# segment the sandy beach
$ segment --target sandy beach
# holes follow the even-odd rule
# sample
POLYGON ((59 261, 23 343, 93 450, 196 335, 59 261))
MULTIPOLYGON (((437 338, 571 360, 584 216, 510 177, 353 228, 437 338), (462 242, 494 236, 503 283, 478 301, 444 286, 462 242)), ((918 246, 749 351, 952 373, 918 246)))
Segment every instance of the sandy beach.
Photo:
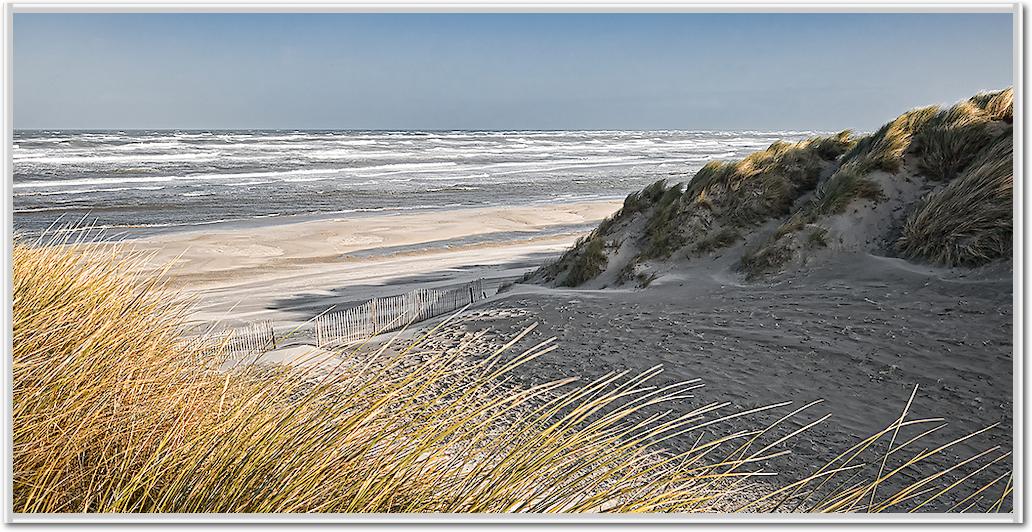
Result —
POLYGON ((265 521, 275 514, 364 522, 396 514, 410 520, 529 514, 620 514, 636 522, 688 522, 684 515, 794 523, 904 512, 930 525, 958 512, 966 523, 1023 522, 1022 229, 1021 153, 1013 153, 1023 134, 1019 7, 858 9, 633 10, 560 13, 539 6, 417 10, 368 7, 354 13, 259 8, 230 13, 193 6, 171 13, 124 4, 89 14, 58 4, 9 17, 9 134, 7 138, 9 356, 9 522, 110 521, 121 512, 150 521, 265 521))
MULTIPOLYGON (((842 135, 817 141, 775 145, 727 172, 748 172, 759 159, 780 186, 743 190, 701 179, 698 190, 667 189, 662 181, 625 200, 529 203, 515 206, 353 213, 315 218, 283 217, 140 237, 131 241, 134 248, 151 254, 144 274, 167 270, 171 285, 196 301, 189 317, 197 331, 231 331, 246 352, 272 363, 314 362, 332 367, 349 358, 324 348, 368 340, 375 345, 391 335, 367 338, 401 307, 387 300, 313 324, 319 316, 423 289, 463 290, 466 283, 482 279, 481 300, 431 338, 437 352, 449 352, 483 332, 484 350, 463 350, 463 357, 482 358, 534 323, 538 328, 512 348, 516 353, 554 337, 558 348, 514 370, 512 382, 526 388, 569 377, 587 381, 622 372, 635 376, 662 366, 658 387, 696 379, 706 386, 659 408, 685 412, 717 404, 706 430, 711 437, 763 429, 794 409, 809 405, 804 413, 781 423, 774 434, 803 431, 774 446, 785 453, 767 465, 783 486, 814 473, 845 450, 894 423, 906 408, 908 420, 933 419, 938 426, 920 445, 954 445, 884 483, 896 490, 981 452, 1002 453, 986 473, 1001 478, 1009 470, 1013 428, 1013 266, 1007 259, 937 266, 934 257, 907 257, 898 245, 904 236, 927 246, 919 230, 949 221, 940 214, 956 207, 950 203, 913 223, 938 185, 921 177, 922 166, 902 160, 898 172, 872 171, 863 179, 880 194, 877 198, 841 196, 844 208, 822 212, 817 194, 787 180, 800 159, 816 179, 847 179, 842 158, 824 156, 847 150, 854 141, 842 135), (763 202, 748 203, 772 190, 791 191, 781 202, 799 210, 800 224, 781 223, 786 213, 763 202), (781 409, 746 414, 777 404, 781 409)), ((468 300, 433 298, 435 308, 402 335, 411 339, 474 299, 471 287, 468 300)), ((663 440, 666 449, 684 453, 695 445, 700 434, 686 432, 663 440)), ((939 497, 938 511, 963 502, 955 492, 939 497)), ((973 252, 1007 254, 992 245, 1010 238, 1009 232, 973 252)), ((899 431, 902 442, 918 436, 923 426, 899 431)), ((1010 159, 987 150, 993 165, 1010 159)), ((995 133, 1004 122, 985 119, 995 133)), ((654 415, 652 406, 635 415, 654 415)))
MULTIPOLYGON (((329 309, 349 308, 375 297, 487 278, 490 295, 437 337, 444 342, 489 329, 496 346, 534 322, 541 326, 515 349, 556 335, 560 349, 516 371, 525 386, 567 377, 596 378, 610 371, 642 372, 658 364, 665 368, 660 384, 698 378, 705 384, 683 408, 728 401, 726 414, 786 401, 798 406, 817 400, 821 403, 787 426, 797 428, 825 413, 833 417, 793 441, 792 452, 771 466, 795 477, 895 420, 915 385, 919 386, 911 416, 949 418, 942 442, 999 422, 1001 428, 960 445, 950 455, 928 461, 930 469, 992 445, 1008 445, 1012 389, 1010 375, 1012 274, 1007 267, 972 271, 919 266, 897 259, 850 253, 816 270, 794 273, 770 282, 745 282, 730 273, 731 255, 668 274, 648 289, 561 289, 519 284, 496 295, 498 287, 556 257, 592 224, 618 209, 620 202, 606 201, 322 220, 247 228, 227 228, 149 237, 135 241, 136 248, 155 252, 154 265, 174 261, 173 282, 198 299, 193 319, 232 327, 260 320, 272 320, 278 328, 296 326, 329 309)), ((303 332, 266 357, 272 363, 311 358, 311 340, 303 332)), ((733 429, 746 430, 775 420, 775 414, 762 414, 715 426, 714 434, 733 429)), ((691 445, 691 437, 667 442, 676 449, 691 445)), ((417 325, 417 331, 441 320, 437 319, 417 325)))
MULTIPOLYGON (((1012 446, 1012 273, 1008 268, 977 271, 922 267, 897 259, 852 253, 815 270, 787 275, 772 282, 746 284, 704 269, 688 270, 644 291, 622 290, 547 289, 523 285, 477 309, 456 328, 468 332, 490 329, 503 339, 536 322, 540 325, 517 349, 555 335, 560 348, 520 369, 524 384, 574 376, 590 381, 612 371, 641 372, 660 364, 665 370, 657 385, 698 378, 705 384, 682 407, 729 401, 728 414, 789 400, 794 407, 821 401, 788 425, 797 428, 827 413, 831 418, 807 431, 787 447, 793 452, 770 465, 786 479, 808 473, 867 436, 889 425, 899 416, 915 386, 919 387, 908 418, 944 418, 949 424, 925 444, 943 443, 998 423, 999 427, 961 444, 946 455, 930 460, 925 469, 930 472, 953 460, 997 445, 1012 446)), ((752 429, 775 420, 782 413, 767 413, 719 424, 713 434, 752 429)), ((691 437, 670 441, 674 447, 692 445, 691 437)))
POLYGON ((201 322, 217 321, 229 325, 258 320, 272 320, 283 326, 302 322, 330 308, 356 305, 370 298, 401 293, 417 287, 442 286, 485 277, 494 288, 499 283, 519 276, 570 246, 574 240, 619 208, 621 202, 610 200, 561 204, 553 203, 505 208, 477 208, 403 214, 355 216, 243 227, 220 227, 141 238, 131 241, 132 248, 153 254, 149 264, 156 270, 171 264, 169 275, 173 286, 198 299, 193 318, 201 322))

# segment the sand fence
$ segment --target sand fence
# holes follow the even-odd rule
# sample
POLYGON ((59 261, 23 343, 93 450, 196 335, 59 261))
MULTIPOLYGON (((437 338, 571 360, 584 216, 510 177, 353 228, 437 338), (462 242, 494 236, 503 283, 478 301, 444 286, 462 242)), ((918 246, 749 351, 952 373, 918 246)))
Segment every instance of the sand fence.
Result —
POLYGON ((321 316, 315 322, 316 342, 319 347, 342 345, 363 340, 376 335, 404 328, 411 323, 420 322, 444 314, 453 312, 468 305, 486 298, 483 279, 477 279, 457 287, 445 289, 419 289, 403 294, 372 299, 359 306, 321 316))
POLYGON ((265 320, 256 322, 232 330, 226 344, 226 349, 232 356, 237 357, 260 354, 276 348, 274 328, 272 321, 265 320))
MULTIPOLYGON (((364 340, 376 335, 401 329, 411 324, 453 312, 487 297, 483 279, 478 279, 455 287, 443 288, 418 289, 402 294, 372 299, 358 306, 320 316, 306 328, 313 332, 318 347, 335 347, 364 340)), ((225 350, 234 358, 258 355, 276 349, 275 325, 270 321, 266 320, 249 324, 230 330, 225 350)))

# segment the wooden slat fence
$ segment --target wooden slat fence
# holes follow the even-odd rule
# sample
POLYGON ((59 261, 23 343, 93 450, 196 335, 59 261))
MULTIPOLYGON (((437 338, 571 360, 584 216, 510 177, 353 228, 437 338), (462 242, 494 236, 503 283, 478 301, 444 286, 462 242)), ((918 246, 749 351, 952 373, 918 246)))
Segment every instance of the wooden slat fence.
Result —
POLYGON ((359 306, 322 316, 315 321, 317 346, 337 345, 362 340, 381 333, 393 331, 403 328, 409 324, 452 312, 486 297, 483 280, 479 279, 458 287, 447 289, 419 289, 403 294, 373 299, 359 306))
POLYGON ((249 324, 233 330, 225 348, 231 356, 238 357, 256 355, 275 349, 275 335, 272 322, 267 320, 249 324))

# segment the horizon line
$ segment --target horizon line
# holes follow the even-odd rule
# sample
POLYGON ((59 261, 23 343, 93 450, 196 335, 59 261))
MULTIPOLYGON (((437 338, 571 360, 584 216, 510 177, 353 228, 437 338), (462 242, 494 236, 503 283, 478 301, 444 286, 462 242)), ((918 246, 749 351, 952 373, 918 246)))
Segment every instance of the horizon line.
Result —
POLYGON ((74 132, 168 132, 179 131, 208 132, 272 131, 301 132, 318 132, 322 131, 337 132, 628 132, 632 131, 641 132, 756 132, 772 133, 785 132, 816 133, 836 133, 847 130, 860 132, 852 127, 835 130, 789 128, 785 129, 736 129, 698 128, 694 129, 668 128, 574 128, 567 129, 557 128, 518 128, 506 129, 484 128, 278 128, 274 127, 260 128, 98 128, 76 128, 46 127, 44 128, 13 128, 13 132, 42 132, 51 131, 74 132))

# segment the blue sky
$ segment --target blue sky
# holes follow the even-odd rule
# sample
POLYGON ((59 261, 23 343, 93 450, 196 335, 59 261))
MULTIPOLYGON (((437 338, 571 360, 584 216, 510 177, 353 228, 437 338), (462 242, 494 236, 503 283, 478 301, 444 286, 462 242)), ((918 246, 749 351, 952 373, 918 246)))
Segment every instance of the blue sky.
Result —
POLYGON ((332 128, 385 129, 872 129, 909 107, 960 100, 982 89, 1002 88, 1012 84, 1012 19, 1010 14, 225 14, 19 14, 14 17, 14 122, 16 128, 332 128))

